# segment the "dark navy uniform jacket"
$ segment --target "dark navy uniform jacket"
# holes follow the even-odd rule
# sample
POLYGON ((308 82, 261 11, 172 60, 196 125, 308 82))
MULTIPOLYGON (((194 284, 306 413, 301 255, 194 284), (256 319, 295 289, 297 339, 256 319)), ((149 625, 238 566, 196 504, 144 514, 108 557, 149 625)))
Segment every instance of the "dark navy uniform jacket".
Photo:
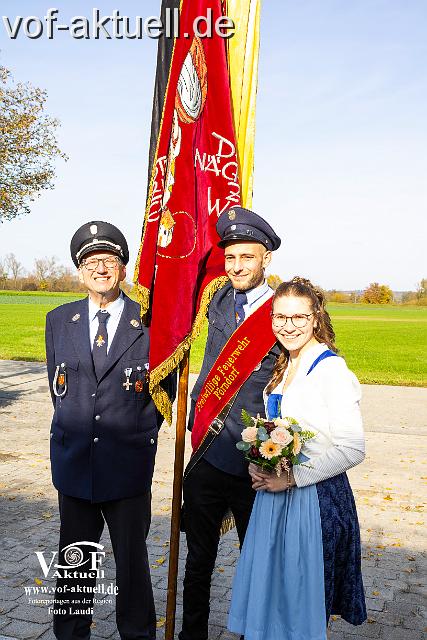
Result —
MULTIPOLYGON (((210 446, 203 457, 212 465, 230 474, 241 476, 247 475, 247 464, 241 451, 237 450, 236 444, 241 438, 241 433, 244 427, 241 421, 241 412, 244 407, 251 415, 265 417, 265 411, 263 397, 263 390, 271 379, 273 368, 280 353, 279 347, 275 344, 271 351, 264 357, 259 368, 257 367, 242 386, 225 421, 223 429, 210 446)), ((192 426, 195 403, 202 388, 205 380, 220 352, 236 328, 234 300, 234 289, 230 283, 215 294, 209 306, 208 317, 209 322, 208 335, 202 368, 191 394, 193 400, 189 423, 190 430, 192 426)))
MULTIPOLYGON (((135 496, 146 492, 150 489, 157 445, 158 431, 162 421, 148 392, 148 383, 144 384, 143 392, 135 392, 135 383, 127 392, 123 384, 126 380, 124 369, 132 368, 131 382, 135 382, 138 365, 145 374, 149 351, 149 332, 140 322, 140 306, 124 295, 124 308, 114 337, 109 349, 105 368, 98 381, 93 366, 89 333, 88 299, 63 305, 48 313, 46 320, 46 350, 49 382, 54 406, 54 412, 51 429, 51 463, 53 484, 63 494, 96 502, 100 502, 135 496), (66 367, 68 390, 63 398, 56 398, 52 389, 56 366, 64 363, 66 367)), ((174 379, 168 383, 174 387, 174 379)))

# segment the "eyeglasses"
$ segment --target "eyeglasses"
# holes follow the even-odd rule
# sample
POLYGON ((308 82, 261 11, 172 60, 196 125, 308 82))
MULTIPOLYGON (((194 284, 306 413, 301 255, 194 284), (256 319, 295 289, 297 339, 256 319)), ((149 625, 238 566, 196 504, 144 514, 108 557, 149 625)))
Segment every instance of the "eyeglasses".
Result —
POLYGON ((105 258, 97 258, 93 257, 86 260, 82 260, 81 264, 90 272, 97 270, 101 261, 106 269, 111 270, 115 268, 120 263, 120 259, 115 256, 110 256, 105 258))
POLYGON ((288 318, 291 322, 295 328, 302 328, 306 326, 309 320, 310 316, 314 315, 314 312, 309 314, 296 314, 292 316, 287 316, 280 314, 272 314, 272 322, 275 327, 282 328, 286 325, 288 318))

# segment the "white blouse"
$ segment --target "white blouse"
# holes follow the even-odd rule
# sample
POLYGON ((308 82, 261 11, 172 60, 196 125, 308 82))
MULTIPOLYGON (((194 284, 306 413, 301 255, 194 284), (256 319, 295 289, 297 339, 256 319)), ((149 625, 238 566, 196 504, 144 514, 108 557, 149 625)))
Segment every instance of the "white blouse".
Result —
MULTIPOLYGON (((319 343, 302 354, 300 363, 294 378, 284 392, 281 407, 281 417, 294 417, 304 430, 309 430, 316 433, 315 437, 305 443, 301 452, 310 459, 306 463, 292 467, 297 487, 308 486, 339 474, 362 462, 365 456, 365 441, 360 408, 361 388, 356 376, 349 370, 343 358, 339 357, 329 357, 319 362, 308 376, 307 373, 316 358, 329 347, 319 343)), ((287 374, 287 370, 284 377, 273 393, 281 393, 287 374)), ((268 396, 264 391, 265 404, 268 396)))

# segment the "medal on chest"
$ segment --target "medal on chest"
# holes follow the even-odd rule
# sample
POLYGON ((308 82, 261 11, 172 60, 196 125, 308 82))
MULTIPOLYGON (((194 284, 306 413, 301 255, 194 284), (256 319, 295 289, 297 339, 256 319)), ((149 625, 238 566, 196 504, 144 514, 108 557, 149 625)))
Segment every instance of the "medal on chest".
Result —
POLYGON ((124 387, 127 392, 129 392, 131 387, 133 386, 133 383, 129 381, 133 370, 131 367, 129 367, 125 369, 124 372, 126 379, 122 386, 124 387))
POLYGON ((53 392, 56 397, 61 398, 65 396, 67 391, 68 386, 67 381, 67 376, 66 363, 64 362, 56 366, 55 373, 52 385, 53 392))
POLYGON ((135 384, 135 389, 136 393, 142 393, 144 389, 144 386, 149 384, 149 364, 147 363, 143 366, 137 366, 137 378, 135 384))

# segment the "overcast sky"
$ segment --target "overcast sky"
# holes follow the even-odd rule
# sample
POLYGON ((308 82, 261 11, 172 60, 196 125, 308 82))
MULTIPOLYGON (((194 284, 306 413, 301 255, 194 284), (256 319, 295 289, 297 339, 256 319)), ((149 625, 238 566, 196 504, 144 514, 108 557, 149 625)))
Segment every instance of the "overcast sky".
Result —
MULTIPOLYGON (((374 280, 390 285, 394 290, 412 289, 426 275, 427 199, 427 49, 425 33, 427 3, 423 0, 264 0, 262 9, 261 42, 255 161, 254 210, 267 218, 284 241, 269 270, 285 278, 298 274, 309 277, 327 289, 361 289, 374 280)), ((14 41, 8 38, 2 21, 0 25, 0 63, 12 70, 16 80, 30 82, 48 90, 48 112, 61 120, 60 145, 70 158, 69 163, 59 163, 55 190, 43 193, 28 216, 0 225, 0 257, 12 251, 28 270, 36 257, 56 255, 62 263, 72 267, 68 243, 76 228, 90 219, 103 219, 118 224, 128 238, 131 251, 129 274, 133 273, 144 213, 151 107, 157 44, 155 40, 73 40, 66 32, 32 41, 21 34, 14 41)), ((118 0, 114 3, 58 0, 52 5, 36 0, 20 1, 2 0, 0 13, 14 21, 16 16, 44 16, 49 5, 58 8, 63 22, 77 15, 91 17, 94 6, 107 16, 115 8, 128 17, 158 15, 160 0, 118 0)))

